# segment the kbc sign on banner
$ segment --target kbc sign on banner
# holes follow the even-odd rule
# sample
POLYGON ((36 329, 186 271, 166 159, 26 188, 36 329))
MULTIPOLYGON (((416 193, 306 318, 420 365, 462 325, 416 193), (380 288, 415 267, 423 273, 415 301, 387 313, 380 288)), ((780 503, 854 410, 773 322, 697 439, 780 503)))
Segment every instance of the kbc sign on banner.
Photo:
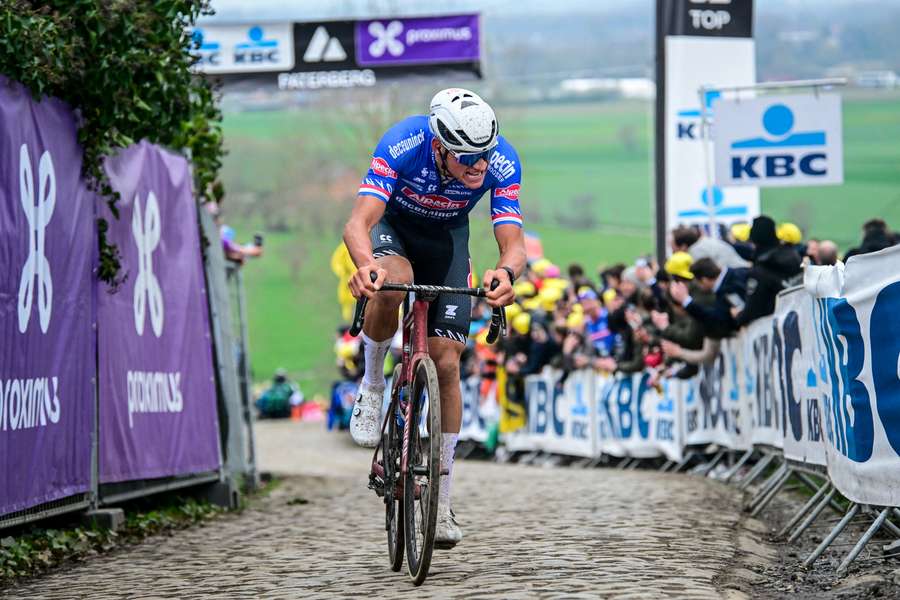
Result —
POLYGON ((839 184, 843 182, 841 104, 840 97, 835 94, 813 95, 780 95, 741 100, 722 100, 717 103, 714 133, 715 161, 715 181, 718 186, 789 186, 839 184))

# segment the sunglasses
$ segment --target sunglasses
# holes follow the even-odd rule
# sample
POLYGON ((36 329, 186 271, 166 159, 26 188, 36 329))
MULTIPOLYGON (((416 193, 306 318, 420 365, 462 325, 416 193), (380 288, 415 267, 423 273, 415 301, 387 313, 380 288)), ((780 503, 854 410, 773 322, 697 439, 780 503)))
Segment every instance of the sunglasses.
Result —
POLYGON ((469 167, 473 166, 481 160, 489 161, 489 158, 493 150, 489 149, 478 153, 470 154, 461 154, 451 151, 450 152, 459 163, 465 166, 469 167))

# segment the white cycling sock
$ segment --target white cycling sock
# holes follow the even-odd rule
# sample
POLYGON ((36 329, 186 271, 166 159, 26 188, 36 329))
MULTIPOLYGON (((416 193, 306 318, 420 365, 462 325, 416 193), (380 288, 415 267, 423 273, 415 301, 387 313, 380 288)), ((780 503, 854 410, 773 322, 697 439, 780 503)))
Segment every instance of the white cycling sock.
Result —
POLYGON ((459 435, 458 433, 442 432, 441 468, 442 473, 446 471, 447 474, 442 474, 440 479, 439 502, 440 505, 449 507, 451 481, 455 454, 455 449, 459 435))
POLYGON ((364 386, 369 387, 383 388, 386 384, 384 376, 384 365, 385 357, 390 348, 392 342, 392 338, 379 342, 373 340, 364 333, 361 334, 364 346, 365 368, 364 376, 362 382, 364 386))

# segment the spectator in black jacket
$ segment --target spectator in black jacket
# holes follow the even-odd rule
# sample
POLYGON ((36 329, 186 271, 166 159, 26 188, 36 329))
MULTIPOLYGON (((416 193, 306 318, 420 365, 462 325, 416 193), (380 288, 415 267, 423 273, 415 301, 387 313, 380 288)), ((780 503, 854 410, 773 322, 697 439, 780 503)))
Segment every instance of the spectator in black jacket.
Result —
POLYGON ((715 295, 715 300, 711 305, 693 301, 693 298, 689 295, 687 286, 682 283, 670 285, 670 294, 674 300, 683 306, 689 314, 703 324, 708 336, 716 338, 726 337, 738 328, 731 312, 733 308, 744 309, 745 303, 747 280, 750 268, 722 269, 711 259, 704 258, 696 261, 689 267, 698 288, 715 295))
POLYGON ((855 255, 864 254, 878 251, 896 244, 896 238, 889 230, 885 221, 877 218, 867 221, 863 226, 863 236, 862 243, 858 247, 848 250, 844 258, 845 261, 855 255))
POLYGON ((774 313, 776 295, 788 285, 787 281, 801 274, 801 257, 795 249, 787 245, 780 244, 776 234, 775 222, 768 216, 762 215, 754 219, 749 238, 754 245, 754 262, 748 273, 746 307, 742 310, 732 309, 736 324, 740 328, 759 318, 774 313))

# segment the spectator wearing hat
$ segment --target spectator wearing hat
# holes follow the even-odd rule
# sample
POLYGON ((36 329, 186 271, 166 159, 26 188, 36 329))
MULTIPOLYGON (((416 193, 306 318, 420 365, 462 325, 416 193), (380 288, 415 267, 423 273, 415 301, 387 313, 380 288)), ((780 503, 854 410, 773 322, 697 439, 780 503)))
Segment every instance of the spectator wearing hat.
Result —
MULTIPOLYGON (((655 310, 650 312, 653 323, 661 331, 660 335, 663 351, 668 346, 675 345, 698 351, 703 347, 704 329, 700 322, 689 315, 685 309, 677 302, 666 302, 667 311, 655 310)), ((692 281, 694 276, 690 269, 693 260, 687 252, 676 252, 669 257, 664 266, 664 270, 671 278, 668 289, 670 294, 673 285, 683 285, 692 281)), ((667 356, 666 364, 674 369, 674 376, 681 378, 688 378, 698 373, 698 368, 694 365, 686 365, 675 369, 675 357, 667 356)))
POLYGON ((807 246, 803 242, 803 234, 799 227, 793 223, 788 222, 784 222, 777 225, 776 230, 776 237, 784 244, 792 247, 801 255, 801 260, 807 253, 807 246))
POLYGON ((774 313, 776 295, 789 285, 790 280, 798 276, 802 271, 800 254, 793 247, 779 243, 775 223, 770 217, 763 215, 754 219, 749 238, 754 245, 754 262, 748 274, 746 304, 743 309, 733 308, 732 312, 738 327, 742 327, 759 318, 774 313))
POLYGON ((714 294, 715 300, 710 304, 695 302, 684 283, 670 285, 670 294, 673 300, 684 308, 693 317, 702 323, 709 337, 720 338, 729 336, 738 328, 731 312, 732 308, 744 309, 746 293, 746 284, 749 272, 747 268, 731 269, 722 269, 709 258, 704 258, 693 263, 690 268, 697 287, 705 292, 714 294))
POLYGON ((753 247, 749 240, 749 235, 751 227, 750 223, 734 223, 729 230, 728 242, 735 250, 740 257, 746 261, 751 262, 753 257, 753 247))
POLYGON ((609 327, 607 310, 601 305, 597 294, 592 290, 588 289, 581 292, 578 297, 578 301, 583 306, 585 336, 596 354, 601 357, 610 357, 614 349, 615 336, 609 327))
POLYGON ((706 236, 702 236, 698 227, 680 226, 671 233, 671 247, 674 252, 682 251, 690 254, 695 261, 701 258, 712 258, 719 266, 734 268, 749 267, 749 263, 740 256, 735 249, 728 242, 706 236))

